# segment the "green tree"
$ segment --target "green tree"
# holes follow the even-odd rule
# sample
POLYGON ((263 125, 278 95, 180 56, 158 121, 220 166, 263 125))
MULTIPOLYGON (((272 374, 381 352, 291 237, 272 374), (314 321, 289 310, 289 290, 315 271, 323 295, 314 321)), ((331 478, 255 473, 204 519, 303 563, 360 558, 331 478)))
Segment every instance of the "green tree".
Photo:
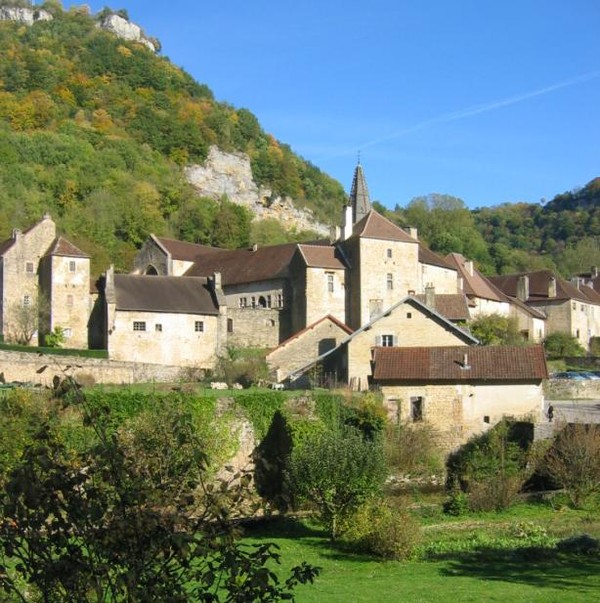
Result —
POLYGON ((518 323, 516 318, 509 317, 498 314, 493 314, 478 317, 468 325, 472 334, 484 345, 522 345, 524 342, 518 328, 518 323))
POLYGON ((576 357, 585 355, 585 349, 581 346, 576 338, 568 333, 564 332, 556 332, 547 336, 544 341, 544 346, 547 357, 551 359, 558 359, 566 357, 576 357))
POLYGON ((332 540, 337 540, 344 520, 370 497, 380 492, 387 472, 381 439, 372 440, 365 438, 356 428, 346 427, 338 430, 330 430, 310 434, 303 443, 292 450, 289 465, 289 477, 292 495, 298 500, 306 500, 316 505, 322 522, 326 527, 332 540))
POLYGON ((293 599, 293 590, 298 584, 313 580, 318 570, 304 563, 294 569, 282 583, 269 566, 280 558, 272 544, 246 545, 238 541, 232 520, 245 496, 250 478, 244 474, 220 483, 210 479, 208 460, 188 414, 167 408, 156 423, 143 425, 138 431, 111 432, 109 409, 89 406, 75 381, 66 380, 84 423, 94 432, 93 446, 79 452, 68 448, 59 439, 51 421, 44 422, 6 483, 0 502, 0 588, 24 601, 39 595, 44 602, 105 603, 111 602, 274 601, 293 599))

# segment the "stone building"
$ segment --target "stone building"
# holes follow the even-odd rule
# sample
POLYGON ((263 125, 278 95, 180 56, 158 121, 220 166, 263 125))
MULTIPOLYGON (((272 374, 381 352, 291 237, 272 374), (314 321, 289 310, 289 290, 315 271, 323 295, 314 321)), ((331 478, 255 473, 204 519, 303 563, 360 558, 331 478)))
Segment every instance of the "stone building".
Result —
POLYGON ((30 336, 30 343, 44 343, 44 336, 57 327, 61 328, 66 339, 66 347, 88 348, 88 322, 91 310, 90 285, 90 258, 70 242, 56 234, 56 225, 49 215, 45 215, 42 220, 24 231, 15 229, 9 239, 0 244, 0 329, 5 341, 24 341, 30 336))

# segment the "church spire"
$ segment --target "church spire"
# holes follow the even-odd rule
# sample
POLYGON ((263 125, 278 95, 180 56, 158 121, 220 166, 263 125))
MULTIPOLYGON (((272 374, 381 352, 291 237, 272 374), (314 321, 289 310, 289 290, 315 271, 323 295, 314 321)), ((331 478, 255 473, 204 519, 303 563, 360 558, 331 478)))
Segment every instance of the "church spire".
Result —
POLYGON ((359 158, 354 174, 348 205, 352 206, 352 216, 353 224, 357 222, 367 214, 371 209, 371 205, 367 186, 361 163, 359 158))

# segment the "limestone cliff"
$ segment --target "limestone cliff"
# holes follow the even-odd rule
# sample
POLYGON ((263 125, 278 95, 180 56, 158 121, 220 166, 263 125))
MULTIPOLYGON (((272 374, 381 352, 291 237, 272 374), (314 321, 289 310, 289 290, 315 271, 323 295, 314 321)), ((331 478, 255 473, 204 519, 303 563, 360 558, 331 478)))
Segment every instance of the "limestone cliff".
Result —
POLYGON ((185 169, 186 177, 200 195, 216 199, 225 195, 232 201, 248 208, 255 215, 255 219, 273 218, 281 222, 287 230, 312 230, 324 236, 329 235, 330 227, 316 221, 311 210, 295 208, 292 199, 274 195, 269 188, 257 186, 252 177, 249 157, 242 153, 226 153, 212 145, 204 165, 192 165, 185 169))
POLYGON ((112 33, 118 37, 128 41, 133 41, 142 44, 148 48, 153 52, 157 52, 157 40, 152 40, 145 36, 141 28, 137 25, 117 14, 109 14, 100 21, 99 26, 103 29, 112 33))
POLYGON ((35 8, 3 7, 0 7, 0 21, 11 21, 20 22, 30 26, 39 21, 47 21, 52 20, 53 16, 46 11, 41 9, 35 8))

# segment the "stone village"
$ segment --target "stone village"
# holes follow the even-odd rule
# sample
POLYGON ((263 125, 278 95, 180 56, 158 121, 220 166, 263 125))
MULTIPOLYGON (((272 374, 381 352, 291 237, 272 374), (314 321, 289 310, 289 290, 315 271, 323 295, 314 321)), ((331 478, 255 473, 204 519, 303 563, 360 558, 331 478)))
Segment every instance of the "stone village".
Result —
MULTIPOLYGON (((136 256, 131 274, 115 274, 112 266, 90 290, 90 257, 58 234, 55 224, 49 215, 23 232, 16 230, 0 246, 0 329, 6 343, 16 338, 18 313, 47 299, 48 311, 40 314, 39 328, 31 342, 42 344, 57 327, 63 331, 67 348, 94 348, 108 350, 108 360, 97 360, 84 368, 99 382, 164 379, 187 367, 211 370, 229 346, 265 348, 273 381, 294 388, 306 387, 308 374, 315 369, 354 390, 380 389, 389 414, 395 421, 429 421, 443 433, 444 444, 451 449, 494 424, 506 415, 539 418, 543 409, 542 380, 549 377, 541 343, 547 334, 558 331, 570 333, 586 348, 591 338, 600 335, 600 279, 596 271, 571 283, 548 271, 486 278, 474 267, 473 262, 456 253, 442 258, 420 243, 415 229, 403 230, 372 209, 363 169, 358 164, 340 226, 329 240, 232 250, 220 249, 150 235, 136 256), (481 346, 468 330, 469 320, 491 313, 516 318, 522 336, 533 345, 521 347, 481 346)), ((24 372, 12 375, 19 363, 2 354, 2 369, 7 379, 20 379, 24 372)))

